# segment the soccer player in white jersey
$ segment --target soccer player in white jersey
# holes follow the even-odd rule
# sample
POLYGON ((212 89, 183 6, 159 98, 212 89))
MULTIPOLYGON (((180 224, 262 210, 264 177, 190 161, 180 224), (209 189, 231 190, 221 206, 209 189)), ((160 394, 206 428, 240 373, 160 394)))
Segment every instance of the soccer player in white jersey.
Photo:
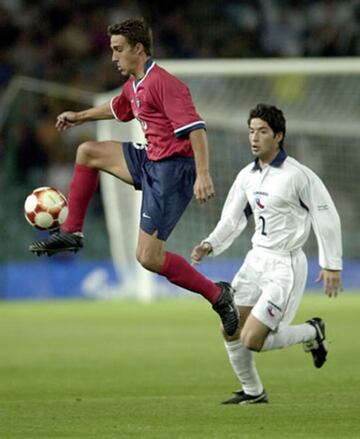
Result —
POLYGON ((231 404, 266 403, 269 399, 256 369, 252 351, 260 352, 287 347, 302 342, 306 352, 311 352, 315 367, 321 368, 326 360, 327 352, 325 337, 325 323, 321 318, 315 317, 300 325, 291 325, 302 297, 307 276, 307 260, 302 250, 312 225, 318 243, 320 271, 318 281, 323 281, 325 293, 330 297, 335 297, 341 288, 342 250, 340 219, 331 197, 320 178, 311 170, 286 154, 283 145, 286 129, 285 119, 282 111, 273 106, 259 104, 250 111, 248 122, 250 146, 256 160, 240 171, 227 196, 219 222, 209 236, 192 250, 192 263, 199 263, 207 254, 218 255, 227 249, 246 227, 248 216, 254 214, 255 232, 252 238, 252 248, 248 253, 242 266, 233 279, 232 285, 235 290, 235 301, 240 311, 240 327, 234 336, 227 336, 224 332, 225 346, 233 369, 242 384, 242 389, 235 392, 235 396, 222 403, 231 404))

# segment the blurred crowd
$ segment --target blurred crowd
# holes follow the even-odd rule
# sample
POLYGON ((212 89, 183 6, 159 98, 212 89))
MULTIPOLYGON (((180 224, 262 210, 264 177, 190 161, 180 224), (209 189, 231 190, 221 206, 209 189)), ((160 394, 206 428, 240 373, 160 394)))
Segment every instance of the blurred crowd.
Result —
MULTIPOLYGON (((232 58, 273 57, 352 56, 360 54, 360 0, 139 0, 10 0, 0 0, 0 100, 11 80, 16 74, 64 84, 95 93, 118 88, 124 80, 112 64, 107 33, 107 25, 133 17, 144 17, 153 29, 155 58, 232 58)), ((94 135, 94 131, 80 132, 77 138, 68 139, 54 130, 55 116, 64 110, 84 108, 85 103, 78 100, 69 101, 53 98, 45 93, 23 93, 6 110, 0 101, 0 110, 5 113, 6 123, 2 125, 0 116, 0 183, 6 173, 14 181, 27 181, 29 175, 46 169, 55 177, 68 172, 77 142, 94 135)))
POLYGON ((110 65, 110 54, 106 32, 107 25, 127 18, 144 16, 153 28, 155 58, 275 57, 316 56, 352 56, 360 54, 360 0, 171 0, 107 0, 103 2, 95 0, 0 0, 0 87, 4 86, 14 74, 19 74, 76 85, 88 90, 101 91, 119 86, 119 74, 110 65))
MULTIPOLYGON (((153 29, 155 58, 244 58, 267 57, 336 57, 360 55, 360 0, 107 0, 0 0, 0 185, 6 184, 1 196, 7 197, 0 207, 0 221, 9 216, 9 209, 15 210, 10 216, 17 218, 26 192, 37 186, 54 185, 65 192, 71 177, 76 145, 95 136, 95 124, 85 124, 61 134, 54 129, 55 117, 64 110, 79 110, 90 104, 79 98, 66 98, 60 93, 48 93, 49 88, 41 91, 23 87, 17 94, 9 85, 14 77, 20 75, 73 86, 75 90, 85 90, 96 93, 118 88, 125 79, 120 76, 115 66, 111 66, 111 54, 107 32, 107 25, 134 17, 144 17, 153 29)), ((94 211, 101 214, 101 198, 99 195, 92 204, 94 211)), ((14 235, 27 228, 18 228, 14 222, 14 235)))

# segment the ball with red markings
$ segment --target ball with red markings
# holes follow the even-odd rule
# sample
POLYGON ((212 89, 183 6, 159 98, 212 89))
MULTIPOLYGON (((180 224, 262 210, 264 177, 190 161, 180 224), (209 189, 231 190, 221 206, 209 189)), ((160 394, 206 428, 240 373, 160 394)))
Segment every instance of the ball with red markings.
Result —
POLYGON ((25 201, 24 210, 25 218, 32 226, 42 230, 52 231, 60 227, 66 219, 68 214, 68 209, 66 197, 57 189, 52 187, 41 187, 36 189, 30 194, 27 197, 25 201))

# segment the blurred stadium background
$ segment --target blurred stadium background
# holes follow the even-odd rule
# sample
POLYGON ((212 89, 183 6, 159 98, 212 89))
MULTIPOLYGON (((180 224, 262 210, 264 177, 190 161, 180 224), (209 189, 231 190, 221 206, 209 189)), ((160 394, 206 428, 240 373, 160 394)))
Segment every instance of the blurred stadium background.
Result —
MULTIPOLYGON (((207 235, 217 221, 225 195, 238 170, 251 159, 248 149, 245 123, 248 109, 260 101, 275 103, 285 110, 288 120, 287 151, 319 173, 330 189, 343 221, 345 263, 344 284, 347 289, 360 289, 359 173, 360 169, 360 77, 360 1, 294 0, 193 1, 152 2, 126 0, 101 2, 92 0, 73 2, 66 0, 49 1, 1 0, 0 5, 0 174, 1 193, 0 216, 0 299, 71 297, 107 297, 119 294, 118 281, 135 258, 129 250, 129 260, 115 267, 112 261, 118 237, 128 243, 134 233, 134 221, 118 235, 107 232, 103 199, 100 189, 91 206, 85 229, 86 247, 80 254, 37 259, 28 253, 28 244, 41 235, 26 224, 22 216, 24 198, 37 186, 52 185, 67 193, 76 147, 83 140, 115 134, 119 125, 88 124, 59 135, 54 128, 55 116, 66 109, 80 109, 90 105, 104 94, 119 88, 123 80, 112 66, 106 31, 107 25, 133 16, 145 16, 154 30, 154 59, 166 62, 170 59, 195 63, 218 59, 220 66, 231 60, 247 60, 253 67, 247 75, 238 75, 229 68, 225 75, 189 75, 191 64, 185 73, 178 74, 189 86, 200 112, 207 119, 212 158, 212 170, 218 197, 204 208, 193 203, 169 241, 169 248, 188 257, 194 244, 207 235), (268 67, 256 64, 259 58, 283 63, 283 72, 271 74, 264 72, 268 67), (287 69, 296 59, 304 59, 308 66, 314 63, 314 70, 288 73, 287 69), (329 71, 315 72, 319 58, 328 63, 329 71), (347 61, 349 66, 338 73, 330 73, 347 61)), ((210 276, 230 280, 250 245, 251 227, 223 257, 203 265, 202 269, 210 276)), ((134 193, 130 193, 129 198, 117 200, 107 208, 116 218, 119 205, 124 220, 136 203, 134 193)), ((317 269, 316 244, 312 236, 305 250, 311 259, 308 288, 313 289, 317 269)), ((142 291, 133 291, 134 295, 142 296, 142 291)))

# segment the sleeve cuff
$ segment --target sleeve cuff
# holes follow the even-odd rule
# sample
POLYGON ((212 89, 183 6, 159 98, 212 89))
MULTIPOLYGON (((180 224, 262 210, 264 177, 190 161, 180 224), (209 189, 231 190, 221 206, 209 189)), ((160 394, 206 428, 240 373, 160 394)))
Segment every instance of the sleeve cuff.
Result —
POLYGON ((182 137, 187 135, 192 131, 198 129, 205 129, 206 127, 206 125, 204 121, 198 121, 193 123, 192 123, 179 128, 175 130, 174 131, 175 134, 177 138, 182 137))

